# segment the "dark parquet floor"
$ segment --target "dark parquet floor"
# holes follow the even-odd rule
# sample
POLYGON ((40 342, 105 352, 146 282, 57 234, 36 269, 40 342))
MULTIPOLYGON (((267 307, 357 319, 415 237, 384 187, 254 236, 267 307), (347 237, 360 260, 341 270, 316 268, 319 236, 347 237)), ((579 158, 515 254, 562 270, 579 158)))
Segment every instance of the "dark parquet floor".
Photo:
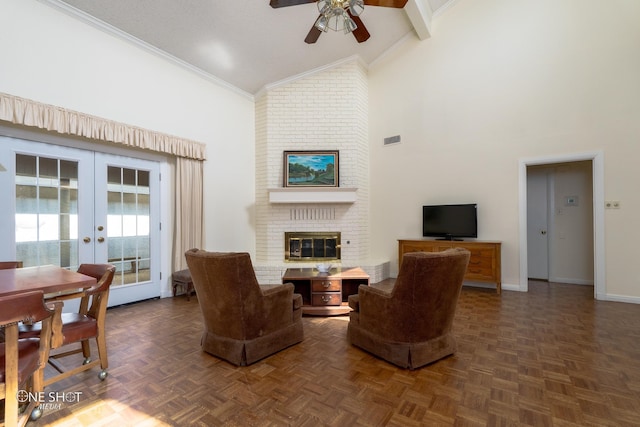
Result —
POLYGON ((459 346, 457 354, 415 371, 402 370, 349 345, 346 339, 347 317, 304 317, 305 341, 249 367, 236 367, 200 351, 201 320, 197 300, 180 297, 148 301, 108 310, 109 377, 103 382, 97 380, 98 369, 54 384, 45 391, 72 397, 45 411, 44 417, 30 426, 467 426, 640 426, 640 305, 593 300, 593 287, 532 282, 528 293, 504 291, 500 297, 493 290, 463 287, 454 327, 459 346))

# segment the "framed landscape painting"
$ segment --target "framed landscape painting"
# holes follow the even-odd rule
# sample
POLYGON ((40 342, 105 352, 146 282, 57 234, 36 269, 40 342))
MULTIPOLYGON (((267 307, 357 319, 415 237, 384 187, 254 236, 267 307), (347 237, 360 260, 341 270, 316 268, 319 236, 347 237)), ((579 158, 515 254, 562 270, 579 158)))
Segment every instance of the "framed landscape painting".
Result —
POLYGON ((336 149, 332 151, 284 151, 284 187, 339 187, 339 153, 336 149))

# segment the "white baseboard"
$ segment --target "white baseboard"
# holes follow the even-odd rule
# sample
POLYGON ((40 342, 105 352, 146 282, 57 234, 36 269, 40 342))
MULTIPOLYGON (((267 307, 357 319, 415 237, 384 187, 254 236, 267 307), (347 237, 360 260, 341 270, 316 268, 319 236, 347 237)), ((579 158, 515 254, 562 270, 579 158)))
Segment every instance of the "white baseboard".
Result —
POLYGON ((620 302, 627 303, 640 304, 640 297, 633 297, 620 295, 610 294, 596 294, 596 299, 601 301, 620 302))

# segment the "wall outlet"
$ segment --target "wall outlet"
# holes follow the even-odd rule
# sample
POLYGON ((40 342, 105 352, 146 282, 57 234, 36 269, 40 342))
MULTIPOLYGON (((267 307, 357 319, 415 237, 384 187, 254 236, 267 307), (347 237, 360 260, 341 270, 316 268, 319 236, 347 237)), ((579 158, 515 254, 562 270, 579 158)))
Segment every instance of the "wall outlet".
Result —
POLYGON ((605 204, 605 208, 608 209, 620 209, 621 205, 620 201, 606 201, 605 204))

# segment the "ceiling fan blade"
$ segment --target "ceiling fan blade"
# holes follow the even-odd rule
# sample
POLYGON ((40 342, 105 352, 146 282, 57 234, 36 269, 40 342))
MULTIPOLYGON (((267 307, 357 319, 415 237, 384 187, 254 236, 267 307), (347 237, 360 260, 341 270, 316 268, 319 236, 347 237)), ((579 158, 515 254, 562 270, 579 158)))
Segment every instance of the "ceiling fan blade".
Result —
POLYGON ((305 43, 310 44, 316 43, 318 39, 322 32, 322 31, 317 28, 314 23, 314 25, 311 29, 307 35, 305 39, 305 43))
POLYGON ((269 5, 273 8, 276 8, 292 6, 303 4, 312 3, 314 3, 318 0, 271 0, 269 5))
POLYGON ((408 0, 364 0, 364 4, 366 5, 375 6, 387 7, 398 8, 403 8, 406 4, 408 0))
POLYGON ((352 32, 358 43, 362 43, 370 38, 370 34, 359 17, 352 14, 348 12, 350 16, 356 24, 357 28, 352 32))

